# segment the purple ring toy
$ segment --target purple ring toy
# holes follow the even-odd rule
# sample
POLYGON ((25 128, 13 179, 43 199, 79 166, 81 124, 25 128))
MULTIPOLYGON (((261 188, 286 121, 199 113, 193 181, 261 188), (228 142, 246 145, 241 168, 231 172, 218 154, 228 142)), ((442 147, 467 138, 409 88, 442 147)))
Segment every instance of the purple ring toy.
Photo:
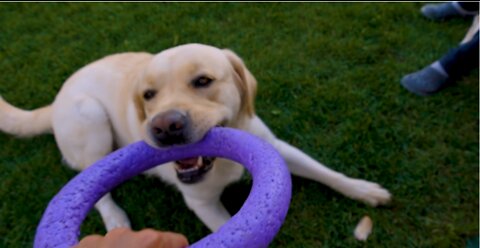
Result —
POLYGON ((190 246, 195 247, 267 247, 281 227, 288 210, 291 196, 291 179, 290 174, 283 159, 272 146, 259 138, 243 131, 229 128, 212 128, 200 142, 183 146, 178 146, 167 149, 156 149, 141 141, 120 149, 100 160, 76 176, 52 199, 44 213, 37 230, 34 243, 34 248, 53 247, 70 247, 77 244, 80 231, 80 226, 89 211, 101 197, 126 180, 144 171, 160 164, 190 157, 203 156, 223 157, 240 163, 251 173, 253 180, 252 189, 242 208, 225 224, 218 231, 207 236, 190 246))

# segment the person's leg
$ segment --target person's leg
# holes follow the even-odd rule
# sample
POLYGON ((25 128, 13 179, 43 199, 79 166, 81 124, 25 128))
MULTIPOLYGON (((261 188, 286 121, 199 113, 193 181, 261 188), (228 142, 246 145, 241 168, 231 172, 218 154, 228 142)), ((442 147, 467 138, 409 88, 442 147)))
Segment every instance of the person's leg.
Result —
POLYGON ((477 14, 474 19, 471 26, 470 27, 465 36, 461 42, 460 45, 461 45, 468 42, 478 33, 479 29, 479 15, 477 14))
POLYGON ((463 76, 471 70, 479 67, 479 35, 478 31, 470 41, 452 49, 439 60, 426 67, 419 71, 407 75, 402 78, 401 83, 406 89, 418 95, 424 96, 432 94, 444 88, 450 82, 457 79, 462 76, 463 76))
POLYGON ((435 4, 428 4, 422 7, 421 10, 422 14, 426 17, 433 20, 442 20, 447 19, 452 17, 463 16, 475 16, 478 12, 479 2, 445 2, 447 3, 435 4))
POLYGON ((450 78, 455 79, 459 78, 467 73, 471 70, 479 66, 479 32, 477 31, 470 41, 463 44, 456 48, 452 49, 445 55, 439 60, 440 63, 450 78))
POLYGON ((453 2, 454 7, 458 7, 456 8, 464 15, 474 15, 478 14, 479 10, 479 2, 460 2, 454 1, 456 2, 453 2))

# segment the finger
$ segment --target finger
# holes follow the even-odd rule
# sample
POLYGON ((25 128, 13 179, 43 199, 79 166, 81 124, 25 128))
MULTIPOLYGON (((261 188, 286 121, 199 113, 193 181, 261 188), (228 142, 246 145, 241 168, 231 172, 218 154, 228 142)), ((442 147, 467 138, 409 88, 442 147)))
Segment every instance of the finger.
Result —
POLYGON ((98 246, 102 241, 103 237, 100 235, 89 235, 82 239, 74 248, 93 248, 98 247, 98 246))
POLYGON ((103 239, 100 247, 108 248, 135 247, 131 245, 135 244, 135 232, 130 229, 131 228, 119 227, 121 228, 116 228, 110 231, 106 234, 104 239, 103 239))
POLYGON ((133 233, 133 231, 129 228, 123 227, 120 227, 113 229, 106 234, 105 237, 110 236, 120 236, 124 235, 128 233, 133 233))
POLYGON ((159 248, 157 247, 164 248, 162 247, 169 248, 177 248, 184 247, 188 246, 188 242, 185 236, 177 233, 169 232, 162 232, 151 229, 145 229, 137 233, 137 238, 138 244, 141 244, 141 247, 150 248, 159 248))
POLYGON ((188 246, 189 244, 187 238, 183 235, 178 233, 168 232, 164 232, 163 234, 164 238, 164 242, 163 247, 168 247, 183 248, 188 246))

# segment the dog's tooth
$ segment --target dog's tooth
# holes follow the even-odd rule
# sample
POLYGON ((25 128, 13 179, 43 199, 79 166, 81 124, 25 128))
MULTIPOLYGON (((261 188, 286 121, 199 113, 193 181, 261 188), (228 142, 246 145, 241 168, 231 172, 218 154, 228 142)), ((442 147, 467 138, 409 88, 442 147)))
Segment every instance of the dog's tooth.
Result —
POLYGON ((191 167, 193 168, 184 169, 180 169, 180 173, 185 173, 195 171, 198 169, 195 167, 191 167))
POLYGON ((199 169, 203 166, 203 157, 199 157, 194 167, 194 168, 199 169))

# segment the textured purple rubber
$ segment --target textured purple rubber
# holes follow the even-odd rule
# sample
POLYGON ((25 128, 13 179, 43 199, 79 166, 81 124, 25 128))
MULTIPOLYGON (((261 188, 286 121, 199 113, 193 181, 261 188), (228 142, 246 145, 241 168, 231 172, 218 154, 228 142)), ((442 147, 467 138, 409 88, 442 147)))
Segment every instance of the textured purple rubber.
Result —
POLYGON ((34 248, 53 247, 70 247, 78 243, 80 227, 88 212, 101 197, 126 180, 141 173, 150 168, 168 162, 198 156, 209 156, 226 158, 242 164, 252 174, 253 182, 250 194, 241 209, 225 224, 217 231, 194 243, 189 247, 267 247, 279 230, 284 220, 288 210, 291 197, 291 177, 285 162, 272 146, 259 138, 243 131, 229 128, 212 128, 199 143, 162 149, 153 148, 143 142, 134 143, 111 154, 100 160, 79 174, 63 187, 59 193, 52 199, 44 213, 36 233, 34 244, 34 248))

